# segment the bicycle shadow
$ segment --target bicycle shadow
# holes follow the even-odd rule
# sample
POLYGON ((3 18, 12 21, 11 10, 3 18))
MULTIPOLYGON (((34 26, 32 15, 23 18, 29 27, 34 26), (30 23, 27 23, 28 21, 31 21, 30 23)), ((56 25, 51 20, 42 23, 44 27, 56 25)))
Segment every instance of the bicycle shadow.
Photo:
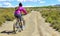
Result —
MULTIPOLYGON (((11 34, 15 34, 13 32, 13 30, 7 31, 9 30, 3 30, 5 31, 1 31, 0 33, 5 34, 9 34, 7 35, 11 34)), ((25 27, 25 20, 23 18, 23 24, 25 27)), ((17 31, 17 30, 16 29, 16 31, 17 31)))
POLYGON ((12 34, 13 34, 13 31, 9 31, 5 30, 1 32, 0 33, 9 34, 7 35, 12 34))

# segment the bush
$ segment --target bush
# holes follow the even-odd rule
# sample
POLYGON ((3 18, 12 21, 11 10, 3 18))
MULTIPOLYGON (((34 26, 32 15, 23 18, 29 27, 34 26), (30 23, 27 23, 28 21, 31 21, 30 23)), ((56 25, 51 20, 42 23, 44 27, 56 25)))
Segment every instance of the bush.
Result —
MULTIPOLYGON (((42 16, 45 18, 45 22, 48 22, 51 23, 51 25, 55 29, 59 31, 60 31, 60 10, 57 10, 57 9, 59 9, 60 7, 59 8, 48 8, 49 10, 46 9, 46 10, 45 9, 42 9, 41 14, 42 14, 42 16), (56 10, 53 10, 53 9, 56 9, 56 10)), ((47 7, 46 7, 47 8, 47 7)))

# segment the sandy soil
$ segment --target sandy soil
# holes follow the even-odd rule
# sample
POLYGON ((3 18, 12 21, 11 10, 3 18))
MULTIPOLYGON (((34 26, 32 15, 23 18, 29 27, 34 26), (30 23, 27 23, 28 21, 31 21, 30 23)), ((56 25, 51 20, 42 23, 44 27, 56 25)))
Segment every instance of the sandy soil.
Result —
POLYGON ((44 18, 42 18, 40 13, 36 11, 32 11, 32 12, 28 14, 25 16, 23 16, 23 17, 25 21, 25 29, 21 32, 17 32, 16 34, 8 33, 10 34, 5 33, 1 33, 1 32, 5 31, 12 32, 13 28, 13 25, 16 20, 12 21, 14 22, 10 21, 9 23, 9 21, 5 23, 3 23, 5 24, 1 26, 3 27, 0 27, 0 36, 60 36, 60 33, 56 31, 54 30, 56 29, 51 29, 53 28, 49 26, 49 23, 45 23, 44 18))

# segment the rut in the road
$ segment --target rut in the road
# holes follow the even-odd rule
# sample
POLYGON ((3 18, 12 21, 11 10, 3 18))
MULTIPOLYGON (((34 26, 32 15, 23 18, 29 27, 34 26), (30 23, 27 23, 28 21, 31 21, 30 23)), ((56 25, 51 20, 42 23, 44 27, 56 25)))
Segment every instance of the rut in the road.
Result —
MULTIPOLYGON (((32 12, 28 14, 25 16, 23 16, 23 17, 25 21, 25 29, 21 32, 16 33, 18 34, 9 34, 9 35, 5 33, 0 33, 0 36, 60 36, 60 34, 56 31, 50 27, 49 28, 49 23, 46 24, 43 18, 42 18, 40 13, 36 11, 32 11, 32 12)), ((6 25, 4 25, 0 28, 0 32, 5 31, 3 30, 11 31, 14 29, 12 28, 13 26, 14 21, 15 23, 15 19, 13 22, 8 22, 4 24, 6 25)))

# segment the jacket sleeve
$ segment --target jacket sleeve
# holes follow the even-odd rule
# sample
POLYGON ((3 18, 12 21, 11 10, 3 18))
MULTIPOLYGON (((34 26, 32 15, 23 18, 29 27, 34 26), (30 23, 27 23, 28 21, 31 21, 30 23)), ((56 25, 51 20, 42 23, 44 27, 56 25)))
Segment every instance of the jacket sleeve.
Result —
POLYGON ((27 13, 26 9, 23 8, 22 10, 24 14, 28 14, 27 13))

